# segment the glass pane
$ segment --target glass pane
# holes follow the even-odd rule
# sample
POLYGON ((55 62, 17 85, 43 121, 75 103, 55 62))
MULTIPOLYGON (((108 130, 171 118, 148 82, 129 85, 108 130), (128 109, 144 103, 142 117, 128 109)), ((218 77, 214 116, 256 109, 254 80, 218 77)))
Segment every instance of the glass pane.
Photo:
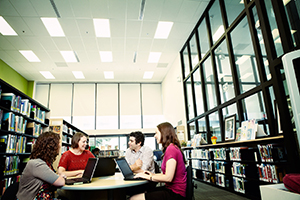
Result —
POLYGON ((115 136, 116 137, 97 137, 96 140, 96 147, 97 147, 102 150, 115 149, 119 149, 119 138, 115 136))
POLYGON ((245 120, 247 120, 256 119, 259 125, 261 125, 262 131, 263 129, 265 133, 269 135, 269 128, 266 120, 264 119, 267 119, 263 98, 263 96, 262 92, 259 92, 255 94, 248 97, 243 100, 242 101, 244 109, 243 113, 244 113, 245 120))
POLYGON ((205 118, 202 118, 198 120, 198 134, 201 134, 202 138, 203 138, 207 141, 208 141, 207 138, 207 133, 206 122, 205 118))
POLYGON ((97 109, 96 114, 97 118, 96 123, 96 129, 103 129, 101 130, 108 129, 118 129, 118 84, 97 84, 97 109))
POLYGON ((226 120, 224 119, 230 116, 235 115, 236 117, 236 130, 240 127, 239 122, 239 116, 238 116, 236 104, 234 104, 236 103, 232 104, 222 109, 223 118, 223 122, 226 120))
POLYGON ((203 66, 204 70, 204 76, 206 92, 206 100, 208 107, 208 109, 211 109, 217 106, 217 103, 215 89, 215 85, 212 68, 211 59, 209 56, 208 59, 204 62, 203 66))
POLYGON ((229 27, 231 24, 241 12, 244 8, 244 2, 240 0, 229 0, 231 1, 226 0, 224 1, 227 15, 228 23, 229 27))
POLYGON ((184 49, 182 57, 183 57, 183 62, 184 74, 184 78, 188 76, 187 75, 190 73, 190 69, 189 60, 187 47, 184 48, 186 49, 184 49))
POLYGON ((256 33, 257 31, 257 37, 259 41, 261 51, 264 65, 267 80, 270 80, 272 78, 269 67, 269 62, 268 62, 266 53, 265 44, 263 38, 261 29, 260 25, 260 21, 257 14, 257 10, 255 6, 254 6, 252 10, 254 18, 256 33))
POLYGON ((189 124, 189 129, 190 133, 189 131, 190 137, 192 140, 193 138, 196 133, 196 131, 195 122, 193 122, 189 124))
POLYGON ((267 14, 269 21, 271 30, 276 52, 277 53, 277 57, 281 56, 283 54, 283 50, 281 41, 278 29, 276 22, 274 11, 270 0, 264 0, 267 12, 267 14))
MULTIPOLYGON (((220 127, 220 123, 219 119, 218 112, 215 112, 209 115, 209 121, 211 136, 216 136, 217 138, 217 142, 218 142, 222 141, 220 127)), ((210 138, 209 139, 210 141, 210 138)))
POLYGON ((209 11, 210 23, 212 34, 213 43, 214 43, 221 37, 224 32, 224 26, 222 20, 221 12, 220 10, 219 1, 215 1, 210 10, 209 11))
POLYGON ((94 137, 89 137, 89 143, 88 141, 89 145, 90 146, 94 146, 95 148, 96 142, 96 138, 94 137))
POLYGON ((300 13, 300 1, 283 0, 284 5, 285 7, 285 11, 288 19, 289 25, 291 31, 292 39, 293 37, 294 46, 299 46, 300 44, 300 23, 299 25, 300 17, 299 19, 300 13))
POLYGON ((203 57, 209 49, 210 48, 209 45, 208 37, 207 32, 207 28, 205 19, 205 17, 198 28, 198 34, 200 42, 200 45, 201 57, 203 57))
POLYGON ((215 56, 217 68, 218 75, 219 87, 221 99, 221 103, 223 103, 235 97, 232 75, 229 58, 226 43, 225 39, 221 44, 220 46, 215 49, 215 56))
POLYGON ((188 119, 191 119, 195 117, 194 108, 193 100, 192 91, 191 85, 191 81, 190 79, 192 78, 188 78, 188 79, 185 84, 186 84, 186 89, 187 95, 186 93, 187 99, 187 103, 188 115, 188 119))
POLYGON ((233 31, 231 34, 233 50, 234 50, 235 62, 237 70, 239 85, 241 92, 242 93, 247 91, 259 85, 260 85, 260 83, 256 65, 254 52, 253 49, 252 42, 248 25, 247 19, 245 17, 233 31))
POLYGON ((120 139, 120 153, 121 155, 119 156, 122 156, 122 152, 125 152, 127 150, 128 146, 127 147, 128 142, 127 141, 127 137, 125 136, 121 136, 120 139))
POLYGON ((198 68, 193 74, 194 84, 195 94, 196 102, 197 116, 203 113, 204 113, 203 100, 202 89, 201 85, 200 72, 200 68, 198 68))
POLYGON ((191 53, 192 67, 193 68, 198 64, 199 60, 197 48, 196 39, 195 34, 194 34, 190 41, 190 49, 191 53))
POLYGON ((73 107, 73 122, 72 124, 82 130, 94 130, 95 128, 95 84, 74 84, 74 88, 73 107))
POLYGON ((156 149, 156 139, 152 136, 150 137, 145 137, 145 142, 144 142, 146 146, 150 147, 153 151, 154 150, 156 149))

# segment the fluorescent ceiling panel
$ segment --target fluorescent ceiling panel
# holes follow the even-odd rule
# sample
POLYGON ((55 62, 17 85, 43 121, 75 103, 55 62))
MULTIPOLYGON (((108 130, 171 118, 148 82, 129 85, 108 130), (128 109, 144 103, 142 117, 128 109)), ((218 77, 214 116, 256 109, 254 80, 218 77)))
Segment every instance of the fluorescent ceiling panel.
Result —
POLYGON ((236 62, 237 65, 239 65, 243 64, 246 60, 250 58, 251 57, 247 55, 243 55, 243 56, 239 58, 236 62))
POLYGON ((20 50, 19 52, 30 62, 41 62, 39 58, 37 57, 33 51, 29 50, 20 50))
POLYGON ((112 62, 113 61, 112 52, 110 51, 100 51, 99 54, 100 52, 100 57, 102 62, 112 62))
POLYGON ((217 41, 221 36, 224 32, 224 27, 222 24, 218 29, 213 36, 213 41, 217 41))
POLYGON ((55 77, 53 76, 51 72, 47 71, 40 71, 41 74, 47 79, 55 79, 55 77))
POLYGON ((93 19, 94 26, 96 37, 110 37, 110 26, 109 19, 93 19))
POLYGON ((150 52, 148 59, 148 63, 158 63, 159 60, 161 55, 161 52, 150 52))
POLYGON ((13 30, 13 29, 6 21, 1 15, 0 17, 0 33, 3 35, 7 35, 14 36, 18 34, 13 30))
POLYGON ((173 22, 171 22, 159 21, 157 27, 154 38, 157 39, 167 39, 170 33, 171 29, 173 25, 173 22))
POLYGON ((154 72, 152 71, 145 71, 144 74, 143 79, 152 79, 154 72))
POLYGON ((50 36, 55 37, 65 37, 65 35, 61 26, 57 18, 41 18, 42 21, 47 30, 50 35, 50 36))
POLYGON ((105 79, 114 79, 114 72, 112 71, 104 71, 104 75, 105 79))
POLYGON ((73 62, 78 62, 77 58, 74 51, 60 51, 61 54, 66 62, 70 63, 73 62))
POLYGON ((85 79, 84 75, 82 71, 72 71, 73 74, 76 79, 85 79))

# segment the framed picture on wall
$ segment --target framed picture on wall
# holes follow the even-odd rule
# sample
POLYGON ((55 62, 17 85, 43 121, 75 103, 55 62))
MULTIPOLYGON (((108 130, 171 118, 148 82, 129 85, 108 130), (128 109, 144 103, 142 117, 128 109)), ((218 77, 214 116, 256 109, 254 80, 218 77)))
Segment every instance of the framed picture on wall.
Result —
POLYGON ((236 122, 236 116, 235 114, 230 116, 229 116, 225 118, 224 123, 225 121, 225 141, 230 140, 234 140, 235 138, 236 122))

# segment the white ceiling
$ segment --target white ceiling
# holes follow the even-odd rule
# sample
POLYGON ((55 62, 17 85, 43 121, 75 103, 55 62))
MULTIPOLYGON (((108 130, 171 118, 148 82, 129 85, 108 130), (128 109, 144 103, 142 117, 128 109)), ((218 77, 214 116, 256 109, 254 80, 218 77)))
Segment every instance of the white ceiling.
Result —
POLYGON ((33 80, 37 82, 75 82, 79 81, 90 82, 161 82, 165 76, 207 5, 210 0, 146 0, 143 21, 138 20, 141 0, 53 0, 60 15, 59 21, 67 37, 50 37, 40 18, 45 17, 57 17, 50 0, 0 0, 0 14, 11 26, 17 32, 18 36, 4 36, 0 33, 0 58, 6 63, 28 80, 33 80), (111 38, 96 38, 92 18, 106 18, 110 20, 111 38), (174 23, 168 39, 154 39, 154 34, 159 21, 173 21, 174 23), (76 52, 80 63, 66 63, 59 51, 71 50, 76 52), (32 50, 42 62, 34 63, 28 62, 19 52, 19 50, 32 50), (99 51, 112 51, 113 57, 113 63, 101 63, 99 51), (149 52, 163 52, 158 63, 147 63, 149 52), (38 71, 49 71, 55 76, 55 80, 46 80, 38 71), (82 71, 85 76, 85 80, 76 80, 71 71, 82 71), (103 71, 114 71, 114 79, 105 80, 103 71), (153 78, 144 80, 143 75, 145 71, 154 71, 153 78), (134 52, 137 52, 137 58, 135 63, 133 62, 134 52))

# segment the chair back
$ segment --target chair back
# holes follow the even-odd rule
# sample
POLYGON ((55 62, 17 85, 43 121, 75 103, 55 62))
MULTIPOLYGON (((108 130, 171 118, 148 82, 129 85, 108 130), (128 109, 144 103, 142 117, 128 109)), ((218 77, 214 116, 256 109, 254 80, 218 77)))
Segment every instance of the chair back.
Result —
POLYGON ((4 193, 1 198, 1 200, 15 200, 16 198, 16 197, 18 190, 19 186, 19 182, 15 182, 12 184, 7 188, 6 188, 4 193))
POLYGON ((192 170, 191 166, 188 165, 186 168, 187 174, 187 179, 186 194, 186 199, 188 200, 192 200, 194 196, 194 186, 192 174, 192 170))

